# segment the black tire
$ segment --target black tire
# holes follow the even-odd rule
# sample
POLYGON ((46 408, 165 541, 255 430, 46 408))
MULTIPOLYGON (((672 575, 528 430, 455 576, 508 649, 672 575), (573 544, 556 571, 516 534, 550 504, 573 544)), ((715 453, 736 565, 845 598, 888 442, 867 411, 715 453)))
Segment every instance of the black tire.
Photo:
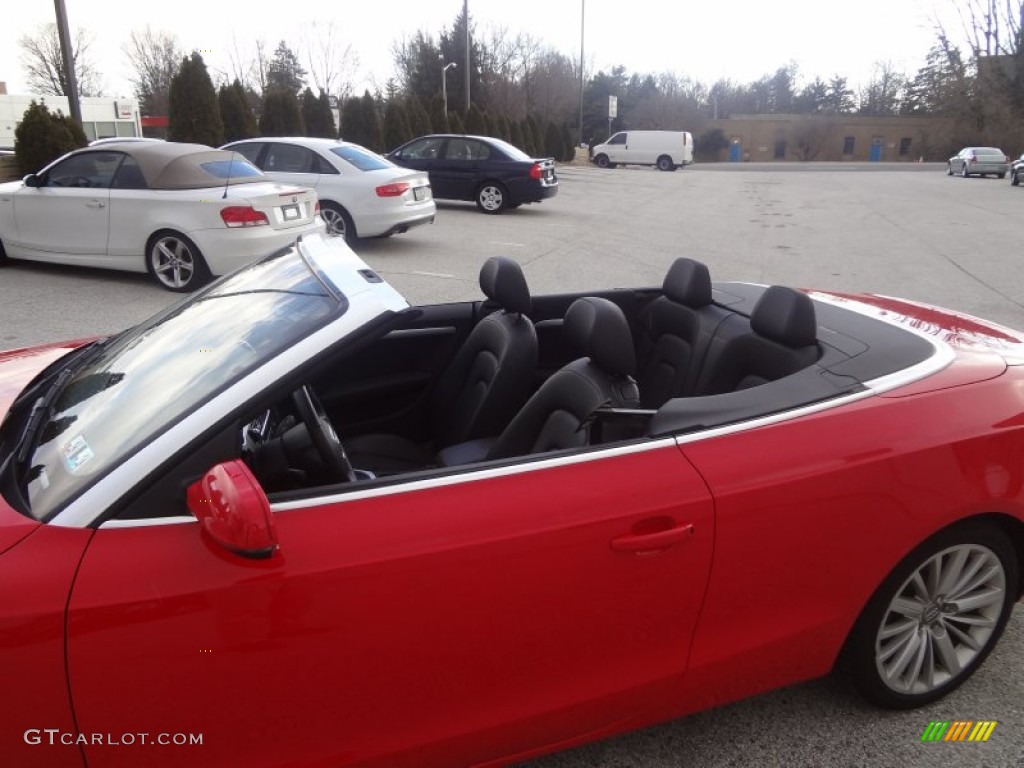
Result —
POLYGON ((996 644, 1010 616, 1016 598, 1020 567, 1012 543, 998 527, 988 522, 966 522, 941 531, 911 552, 882 583, 861 614, 845 645, 840 666, 850 673, 863 698, 876 705, 887 709, 911 709, 941 698, 965 682, 980 666, 996 644))
POLYGON ((1019 179, 1018 174, 1016 169, 1010 171, 1010 182, 1011 186, 1018 186, 1020 182, 1019 179))
POLYGON ((187 237, 177 232, 166 230, 154 234, 146 245, 146 266, 149 273, 161 287, 174 292, 192 292, 208 282, 211 276, 209 269, 202 254, 196 245, 187 237))
POLYGON ((594 163, 600 168, 607 168, 612 167, 607 156, 604 154, 598 154, 594 159, 594 163))
POLYGON ((1006 173, 1004 172, 997 174, 997 175, 999 179, 1005 179, 1006 175, 1006 173))
POLYGON ((494 181, 485 181, 478 188, 474 196, 478 209, 487 214, 500 214, 508 207, 509 202, 507 189, 501 183, 494 181))
POLYGON ((967 168, 967 164, 968 163, 964 162, 961 167, 960 174, 962 178, 969 178, 970 175, 967 168))
POLYGON ((671 171, 675 169, 674 164, 669 156, 663 155, 657 159, 656 165, 659 170, 665 172, 671 171))
POLYGON ((948 176, 952 176, 954 175, 951 162, 947 162, 947 174, 948 176))
POLYGON ((357 230, 349 213, 341 206, 333 202, 327 201, 321 203, 321 216, 327 226, 327 234, 331 236, 341 236, 349 243, 355 242, 358 238, 357 230))
POLYGON ((4 266, 10 261, 6 253, 2 240, 0 240, 0 267, 4 266))

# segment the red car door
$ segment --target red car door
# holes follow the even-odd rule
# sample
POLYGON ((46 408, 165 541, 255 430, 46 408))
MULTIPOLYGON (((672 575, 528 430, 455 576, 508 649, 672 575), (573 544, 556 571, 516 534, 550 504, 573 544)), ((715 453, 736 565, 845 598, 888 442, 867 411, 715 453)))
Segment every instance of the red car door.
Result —
POLYGON ((146 766, 309 765, 449 766, 514 754, 588 733, 611 731, 664 711, 678 688, 708 577, 713 539, 713 509, 705 484, 670 439, 654 444, 497 469, 470 471, 422 481, 273 505, 281 551, 267 560, 245 560, 202 538, 195 523, 100 528, 83 559, 70 604, 68 646, 71 688, 80 731, 202 737, 202 744, 97 745, 84 747, 91 768, 146 766))

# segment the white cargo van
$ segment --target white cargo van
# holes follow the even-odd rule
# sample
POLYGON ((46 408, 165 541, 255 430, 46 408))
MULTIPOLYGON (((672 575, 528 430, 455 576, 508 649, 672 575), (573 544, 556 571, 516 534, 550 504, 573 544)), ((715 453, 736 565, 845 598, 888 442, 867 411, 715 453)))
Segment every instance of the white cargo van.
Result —
POLYGON ((619 164, 653 165, 664 171, 672 171, 693 163, 693 138, 689 132, 679 131, 647 130, 631 130, 617 132, 604 143, 594 146, 591 151, 592 161, 601 168, 612 168, 619 164))

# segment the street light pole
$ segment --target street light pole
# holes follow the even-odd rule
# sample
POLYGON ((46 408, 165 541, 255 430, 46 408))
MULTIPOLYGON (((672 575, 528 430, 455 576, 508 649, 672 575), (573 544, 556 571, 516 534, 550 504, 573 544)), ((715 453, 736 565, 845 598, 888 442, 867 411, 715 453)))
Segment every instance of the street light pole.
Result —
POLYGON ((74 62, 73 51, 66 10, 63 0, 55 0, 55 11, 57 19, 57 28, 66 77, 66 85, 69 108, 71 118, 81 126, 82 118, 74 62))
POLYGON ((446 82, 447 70, 457 66, 456 62, 452 62, 442 66, 442 89, 444 109, 447 118, 448 106, 446 82))
POLYGON ((584 136, 583 120, 584 104, 584 42, 585 0, 581 0, 581 42, 580 65, 580 100, 579 123, 579 146, 583 146, 584 136))

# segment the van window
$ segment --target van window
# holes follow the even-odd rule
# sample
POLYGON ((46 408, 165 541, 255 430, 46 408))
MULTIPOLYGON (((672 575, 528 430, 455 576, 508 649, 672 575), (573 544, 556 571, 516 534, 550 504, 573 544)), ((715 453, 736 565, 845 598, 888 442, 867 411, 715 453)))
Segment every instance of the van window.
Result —
POLYGON ((627 135, 624 131, 616 134, 609 139, 607 143, 610 144, 626 144, 627 135))

